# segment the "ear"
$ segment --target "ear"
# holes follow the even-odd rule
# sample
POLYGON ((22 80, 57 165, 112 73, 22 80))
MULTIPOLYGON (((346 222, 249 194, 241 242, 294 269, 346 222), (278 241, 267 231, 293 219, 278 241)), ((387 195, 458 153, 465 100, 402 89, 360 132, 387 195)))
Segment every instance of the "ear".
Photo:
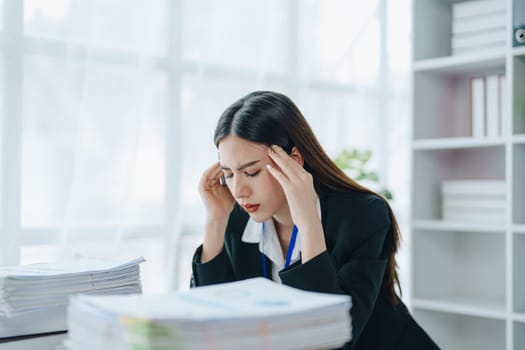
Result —
POLYGON ((302 166, 304 165, 304 159, 302 155, 296 146, 294 146, 290 154, 290 157, 296 161, 296 162, 302 166))

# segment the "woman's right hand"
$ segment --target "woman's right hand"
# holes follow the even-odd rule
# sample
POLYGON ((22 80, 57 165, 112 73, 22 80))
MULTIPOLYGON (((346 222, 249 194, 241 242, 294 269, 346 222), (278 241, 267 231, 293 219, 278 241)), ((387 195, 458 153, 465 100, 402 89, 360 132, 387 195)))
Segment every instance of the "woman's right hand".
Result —
POLYGON ((204 263, 216 257, 223 250, 225 232, 229 216, 233 208, 235 201, 228 188, 220 183, 220 178, 223 174, 218 161, 204 172, 199 183, 199 192, 206 208, 207 215, 203 245, 200 262, 204 263))
POLYGON ((201 178, 199 184, 199 192, 207 211, 207 222, 221 222, 228 219, 230 213, 233 208, 235 201, 227 186, 220 184, 220 179, 223 173, 218 162, 206 169, 201 178))

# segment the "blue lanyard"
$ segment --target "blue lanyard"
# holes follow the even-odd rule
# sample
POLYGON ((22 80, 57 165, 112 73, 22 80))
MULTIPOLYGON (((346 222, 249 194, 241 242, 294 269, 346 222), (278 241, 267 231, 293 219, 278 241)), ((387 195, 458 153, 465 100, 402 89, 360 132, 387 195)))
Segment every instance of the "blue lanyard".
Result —
MULTIPOLYGON (((289 245, 287 252, 284 268, 288 268, 290 264, 292 255, 294 249, 298 231, 298 228, 294 225, 289 245)), ((266 279, 268 277, 267 273, 266 264, 266 257, 264 253, 264 240, 265 224, 263 221, 262 226, 262 238, 261 236, 262 244, 262 260, 263 274, 266 279)))

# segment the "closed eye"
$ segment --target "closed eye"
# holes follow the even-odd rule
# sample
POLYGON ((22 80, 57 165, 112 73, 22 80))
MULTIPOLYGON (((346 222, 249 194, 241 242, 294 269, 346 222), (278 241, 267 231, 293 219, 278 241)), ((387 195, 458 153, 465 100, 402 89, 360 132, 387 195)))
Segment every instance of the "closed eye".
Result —
POLYGON ((258 170, 252 173, 246 172, 245 171, 245 175, 247 175, 249 177, 254 177, 258 175, 261 171, 262 170, 258 170))
MULTIPOLYGON (((249 177, 254 177, 258 175, 261 171, 262 170, 258 170, 256 171, 251 173, 249 172, 244 172, 245 175, 249 177)), ((233 172, 227 172, 229 173, 223 172, 225 178, 228 179, 233 178, 234 174, 233 172)))

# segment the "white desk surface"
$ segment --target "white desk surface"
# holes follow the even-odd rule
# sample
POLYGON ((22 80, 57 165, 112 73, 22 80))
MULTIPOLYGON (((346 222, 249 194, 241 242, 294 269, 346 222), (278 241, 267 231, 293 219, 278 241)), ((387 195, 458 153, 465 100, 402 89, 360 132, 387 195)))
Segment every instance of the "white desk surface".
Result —
POLYGON ((8 342, 0 342, 0 350, 54 350, 56 346, 62 342, 66 338, 67 334, 65 332, 60 334, 49 335, 10 341, 8 342))

